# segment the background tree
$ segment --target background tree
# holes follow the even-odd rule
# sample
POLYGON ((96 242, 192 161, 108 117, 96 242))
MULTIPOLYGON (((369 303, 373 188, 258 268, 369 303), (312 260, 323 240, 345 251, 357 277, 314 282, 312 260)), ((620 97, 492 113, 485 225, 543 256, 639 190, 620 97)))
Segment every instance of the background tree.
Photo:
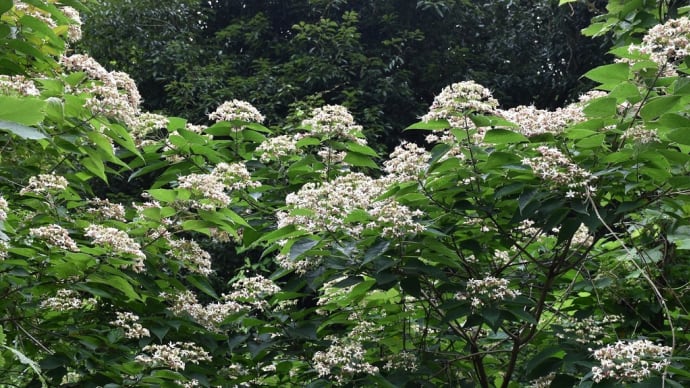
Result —
POLYGON ((205 122, 210 109, 225 100, 235 98, 247 100, 260 107, 273 127, 291 125, 287 114, 325 102, 348 105, 373 142, 391 148, 401 136, 400 130, 420 116, 438 91, 450 82, 473 79, 491 88, 506 107, 533 103, 540 107, 556 107, 574 98, 584 89, 580 75, 603 60, 603 44, 580 36, 580 29, 587 25, 592 14, 587 7, 559 7, 554 0, 524 1, 421 1, 417 2, 369 1, 217 1, 196 3, 188 0, 168 2, 164 5, 118 0, 106 0, 85 19, 86 38, 81 47, 102 62, 132 74, 141 87, 146 108, 186 117, 197 122, 205 122))

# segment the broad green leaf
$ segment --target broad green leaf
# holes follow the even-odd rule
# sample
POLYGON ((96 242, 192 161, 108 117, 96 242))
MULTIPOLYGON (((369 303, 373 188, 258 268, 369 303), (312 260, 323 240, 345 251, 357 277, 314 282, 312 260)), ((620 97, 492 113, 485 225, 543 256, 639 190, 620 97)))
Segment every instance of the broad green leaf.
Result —
POLYGON ((433 121, 426 122, 422 121, 409 126, 404 130, 438 130, 447 129, 451 127, 447 120, 437 120, 433 121))
POLYGON ((0 0, 0 14, 4 13, 12 9, 13 5, 13 1, 11 0, 0 0))
POLYGON ((668 112, 672 110, 677 104, 680 100, 680 97, 671 95, 672 96, 661 96, 650 99, 642 108, 640 111, 640 115, 643 119, 647 121, 652 120, 657 118, 663 114, 668 112))
POLYGON ((102 180, 107 183, 108 181, 107 177, 105 174, 105 166, 103 160, 96 158, 88 157, 81 160, 81 164, 90 172, 102 180))
POLYGON ((599 134, 582 139, 575 143, 576 147, 581 148, 596 148, 602 146, 604 142, 605 138, 605 134, 599 134))
POLYGON ((491 129, 485 134, 483 142, 491 144, 509 144, 516 143, 529 142, 529 139, 523 135, 519 133, 504 129, 491 129))
POLYGON ((584 107, 583 112, 589 117, 595 118, 598 117, 611 117, 616 115, 617 111, 617 104, 616 98, 610 97, 600 98, 591 101, 584 107))
POLYGON ((372 160, 370 156, 351 151, 348 151, 343 161, 353 166, 364 167, 369 167, 374 169, 378 169, 378 165, 372 160))
POLYGON ((488 115, 471 115, 471 119, 474 124, 478 127, 517 127, 518 125, 505 119, 501 117, 488 115))
POLYGON ((186 282, 187 281, 194 286, 194 287, 215 299, 218 299, 218 295, 213 288, 207 278, 199 275, 190 275, 185 278, 186 282))
POLYGON ((353 142, 349 142, 345 145, 349 151, 352 151, 357 153, 374 157, 378 157, 378 153, 373 149, 365 145, 361 145, 353 142))
POLYGON ((177 198, 177 193, 175 190, 165 189, 151 189, 147 191, 153 198, 159 201, 166 203, 170 203, 174 202, 177 198))
POLYGON ((290 248, 289 257, 290 260, 294 260, 319 244, 320 241, 307 238, 302 238, 294 243, 290 248))
POLYGON ((0 121, 0 130, 5 130, 10 132, 22 138, 27 139, 31 139, 35 140, 40 139, 45 139, 48 137, 39 130, 35 128, 30 127, 17 123, 4 121, 0 121))
POLYGON ((135 291, 131 283, 126 279, 120 276, 113 274, 107 274, 95 273, 90 275, 87 279, 87 283, 93 283, 105 285, 110 287, 121 292, 130 300, 136 300, 141 301, 142 297, 135 291))
POLYGON ((601 84, 600 88, 607 90, 611 90, 619 84, 628 80, 629 65, 625 63, 618 63, 614 64, 611 64, 600 66, 591 70, 584 74, 585 77, 601 84))
POLYGON ((669 140, 677 143, 686 145, 690 145, 690 127, 683 128, 679 128, 671 131, 665 135, 669 140))
POLYGON ((26 97, 22 98, 10 96, 0 96, 0 121, 12 122, 29 126, 35 125, 41 122, 45 117, 46 104, 45 101, 35 98, 26 97))

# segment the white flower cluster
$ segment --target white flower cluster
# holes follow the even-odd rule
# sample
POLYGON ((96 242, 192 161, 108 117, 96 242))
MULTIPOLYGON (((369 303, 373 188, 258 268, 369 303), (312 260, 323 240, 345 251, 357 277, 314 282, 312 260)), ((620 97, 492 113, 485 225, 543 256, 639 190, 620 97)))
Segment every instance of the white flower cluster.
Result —
POLYGON ((360 235, 364 229, 372 229, 378 227, 385 227, 387 236, 398 237, 410 233, 417 233, 423 230, 423 226, 414 221, 412 217, 421 216, 420 212, 411 210, 391 199, 380 201, 375 199, 385 192, 387 184, 384 180, 377 180, 360 173, 351 173, 336 178, 332 181, 323 183, 319 186, 311 182, 306 184, 296 193, 290 193, 286 198, 286 205, 296 212, 278 212, 278 226, 295 225, 301 229, 313 233, 342 231, 354 236, 360 235), (372 220, 364 222, 350 222, 347 217, 356 211, 363 211, 372 220))
POLYGON ((125 337, 131 339, 137 339, 150 336, 149 330, 145 328, 138 322, 140 318, 136 315, 130 312, 116 312, 116 320, 110 322, 110 324, 123 329, 125 337))
POLYGON ((636 51, 650 55, 651 60, 662 66, 668 63, 672 63, 681 61, 690 54, 690 20, 684 16, 677 19, 672 19, 663 24, 657 25, 648 30, 640 46, 630 45, 630 52, 636 51))
MULTIPOLYGON (((558 149, 545 146, 541 146, 536 149, 542 156, 531 158, 524 158, 521 162, 525 165, 531 167, 536 175, 545 180, 553 182, 557 186, 566 186, 571 189, 579 188, 586 187, 591 191, 595 191, 593 187, 589 186, 592 181, 596 178, 589 172, 583 169, 573 162, 560 151, 558 149)), ((574 195, 572 189, 569 195, 574 195)))
POLYGON ((29 232, 31 236, 44 240, 47 245, 70 251, 74 252, 78 252, 79 250, 78 246, 70 236, 68 231, 62 227, 56 224, 51 224, 51 225, 35 228, 31 228, 29 232))
POLYGON ((473 308, 482 308, 494 302, 499 302, 506 299, 513 299, 522 293, 518 290, 513 290, 509 288, 509 281, 506 279, 488 276, 483 279, 469 279, 467 283, 466 293, 460 292, 456 293, 455 298, 458 300, 465 300, 469 299, 473 308))
POLYGON ((110 249, 115 253, 119 253, 128 254, 134 256, 134 262, 130 265, 135 272, 142 272, 146 268, 144 263, 146 256, 141 249, 140 244, 135 241, 125 232, 115 228, 92 224, 85 229, 85 236, 91 238, 94 245, 105 247, 110 249))
POLYGON ((135 361, 143 364, 149 367, 165 367, 174 370, 184 370, 187 362, 198 364, 203 361, 211 361, 212 359, 209 354, 201 347, 193 343, 185 342, 171 342, 167 344, 157 345, 148 345, 143 348, 143 353, 135 357, 135 361))
POLYGON ((107 199, 93 198, 87 202, 93 207, 86 208, 87 213, 97 215, 97 216, 107 220, 115 220, 124 222, 126 221, 125 214, 125 207, 121 204, 111 202, 107 199))
POLYGON ((8 256, 8 254, 9 244, 5 241, 0 240, 0 261, 5 260, 8 256))
POLYGON ((322 161, 328 165, 331 165, 339 163, 343 163, 347 155, 346 151, 339 151, 331 147, 324 146, 320 148, 317 154, 322 161))
POLYGON ((227 121, 238 121, 262 123, 265 118, 257 109, 248 102, 235 99, 223 102, 214 112, 209 114, 209 119, 216 122, 227 121))
POLYGON ((214 272, 211 268, 211 255, 200 247, 196 241, 183 239, 175 240, 169 239, 168 243, 170 247, 166 254, 184 263, 186 268, 188 268, 191 272, 195 272, 207 276, 214 272))
POLYGON ((28 185, 20 190, 20 195, 25 195, 29 193, 34 194, 39 196, 53 192, 58 192, 66 189, 68 185, 68 181, 64 177, 53 174, 42 174, 30 177, 28 185))
POLYGON ((65 6, 60 9, 63 13, 71 22, 68 28, 67 37, 67 41, 72 43, 80 41, 82 37, 82 21, 79 12, 75 9, 69 6, 65 6))
POLYGON ((556 375, 555 371, 550 373, 544 376, 538 378, 530 382, 530 384, 525 388, 547 388, 551 387, 551 382, 555 379, 556 375))
POLYGON ((494 113, 498 105, 498 101, 494 99, 490 91, 481 85, 473 81, 464 81, 449 85, 442 89, 441 93, 436 96, 427 114, 422 117, 422 120, 426 122, 434 120, 449 120, 453 126, 452 121, 459 116, 463 116, 469 113, 494 113))
POLYGON ((178 178, 178 188, 187 189, 191 191, 193 195, 202 197, 197 201, 193 201, 191 206, 207 210, 213 210, 219 207, 225 207, 230 204, 231 199, 226 190, 239 190, 252 187, 259 187, 262 183, 251 180, 251 175, 242 163, 220 163, 208 174, 192 174, 178 178))
POLYGON ((155 113, 145 112, 136 116, 136 119, 131 124, 130 132, 136 142, 141 143, 148 134, 154 131, 167 128, 169 121, 168 117, 155 113))
POLYGON ((299 139, 299 136, 291 135, 281 135, 273 137, 267 139, 257 147, 256 152, 260 154, 260 160, 264 163, 283 159, 293 155, 298 155, 298 150, 296 144, 299 139))
POLYGON ((325 105, 312 111, 310 118, 303 120, 302 125, 308 128, 311 133, 321 136, 325 139, 347 139, 363 145, 367 143, 362 133, 362 127, 356 124, 353 117, 345 106, 337 105, 325 105))
POLYGON ((0 222, 4 222, 7 218, 7 214, 9 211, 9 207, 8 203, 5 199, 4 197, 0 196, 0 222))
POLYGON ((559 326, 561 330, 555 334, 557 338, 569 340, 574 340, 578 343, 583 344, 590 344, 603 345, 604 338, 610 330, 611 324, 621 321, 621 317, 617 315, 607 315, 599 319, 595 317, 576 318, 571 316, 560 317, 555 325, 559 326))
POLYGON ((315 353, 312 359, 315 369, 320 377, 332 376, 338 384, 344 383, 356 375, 365 374, 377 374, 379 371, 378 367, 370 364, 364 359, 365 353, 363 346, 360 342, 343 339, 333 338, 333 342, 326 351, 319 351, 315 353))
POLYGON ((16 75, 12 76, 6 75, 0 75, 0 94, 9 95, 32 96, 36 96, 40 95, 40 92, 33 81, 21 75, 16 75))
POLYGON ((401 370, 407 372, 414 372, 418 370, 418 361, 417 356, 413 353, 409 351, 403 351, 395 354, 389 355, 385 358, 386 362, 382 368, 387 371, 396 370, 401 370))
POLYGON ((265 299, 270 296, 280 292, 280 288, 271 280, 259 275, 237 280, 232 286, 234 291, 225 296, 226 299, 249 304, 255 308, 263 311, 268 305, 265 299))
POLYGON ((634 142, 642 144, 653 143, 660 142, 660 138, 658 137, 657 130, 653 128, 645 128, 644 125, 635 125, 625 130, 621 137, 623 139, 630 139, 634 142))
POLYGON ((226 318, 231 315, 241 311, 245 311, 249 308, 233 300, 230 300, 224 296, 222 302, 216 302, 205 305, 200 304, 194 294, 190 291, 186 291, 175 295, 163 293, 161 297, 173 304, 170 308, 171 312, 178 316, 188 316, 205 328, 210 331, 219 331, 219 327, 226 318))
POLYGON ((384 162, 384 171, 397 182, 413 181, 417 180, 422 173, 426 171, 428 162, 431 156, 429 152, 413 143, 405 142, 396 147, 390 155, 388 160, 384 162))
POLYGON ((603 348, 593 351, 593 357, 600 362, 600 366, 592 367, 593 380, 598 383, 606 379, 614 379, 623 382, 639 382, 651 376, 652 372, 663 373, 666 367, 670 365, 671 347, 657 345, 648 340, 636 340, 628 342, 619 341, 614 345, 609 345, 603 348))
POLYGON ((66 311, 80 309, 91 306, 95 306, 98 301, 94 298, 89 298, 85 299, 79 296, 78 292, 68 289, 61 289, 56 291, 56 296, 47 298, 40 303, 39 307, 57 311, 66 311))
POLYGON ((571 240, 571 245, 576 246, 586 246, 590 245, 593 241, 594 237, 590 233, 589 229, 583 224, 581 224, 576 231, 573 236, 571 240))
POLYGON ((518 125, 517 131, 528 137, 547 133, 558 134, 571 125, 578 122, 584 121, 586 117, 583 113, 581 103, 571 104, 563 108, 558 108, 554 111, 550 111, 539 109, 533 106, 520 106, 506 110, 498 110, 498 115, 518 125))
MULTIPOLYGON (((21 14, 28 15, 37 19, 46 24, 49 28, 54 29, 59 26, 53 18, 50 12, 44 9, 34 6, 22 1, 14 1, 15 12, 19 11, 21 14)), ((62 6, 59 9, 69 21, 66 38, 67 42, 72 43, 79 41, 82 37, 82 33, 81 29, 82 23, 79 13, 76 9, 68 6, 62 6)))

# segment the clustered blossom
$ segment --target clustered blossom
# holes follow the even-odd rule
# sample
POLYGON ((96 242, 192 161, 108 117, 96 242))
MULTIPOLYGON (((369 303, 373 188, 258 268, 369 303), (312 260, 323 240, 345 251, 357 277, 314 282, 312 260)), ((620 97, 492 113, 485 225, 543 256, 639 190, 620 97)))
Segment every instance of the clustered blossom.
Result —
POLYGON ((7 212, 9 212, 9 206, 7 202, 4 197, 0 196, 0 222, 6 221, 7 217, 7 212))
POLYGON ((642 42, 638 47, 634 45, 629 48, 631 52, 638 51, 641 53, 650 55, 651 60, 662 66, 668 63, 672 63, 681 61, 690 54, 690 19, 684 16, 679 18, 669 20, 663 24, 657 25, 648 30, 642 42))
POLYGON ((119 253, 128 254, 134 256, 134 262, 130 265, 135 272, 140 272, 144 271, 145 267, 144 263, 146 256, 141 249, 140 244, 135 241, 125 232, 115 228, 92 224, 85 229, 85 236, 91 238, 94 245, 105 247, 110 249, 115 253, 119 253))
POLYGON ((30 229, 30 235, 45 241, 45 243, 51 246, 74 252, 78 252, 79 250, 78 246, 70 236, 68 231, 59 225, 54 224, 30 229))
POLYGON ((363 346, 360 342, 343 339, 333 338, 333 342, 326 351, 319 351, 315 353, 312 359, 315 369, 320 377, 332 376, 338 384, 344 383, 351 378, 360 374, 377 374, 379 371, 378 367, 370 364, 364 358, 365 354, 365 350, 363 346))
POLYGON ((233 100, 224 102, 213 112, 209 114, 209 119, 216 122, 227 121, 238 121, 262 123, 265 118, 256 108, 249 103, 241 100, 233 99, 233 100))
POLYGON ((301 209, 307 211, 296 213, 278 212, 278 227, 289 225, 295 225, 303 230, 314 233, 326 231, 345 231, 352 235, 358 235, 363 231, 363 226, 359 224, 352 225, 346 221, 347 216, 356 209, 366 209, 374 199, 383 193, 383 187, 377 184, 376 180, 361 173, 352 173, 336 178, 332 181, 323 183, 319 185, 313 182, 306 183, 297 193, 291 193, 286 196, 286 205, 294 209, 301 209))
POLYGON ((552 383, 556 376, 556 372, 552 372, 548 374, 531 381, 527 388, 547 388, 551 387, 551 383, 552 383))
POLYGON ((82 21, 80 15, 78 11, 72 7, 65 6, 60 9, 63 13, 71 22, 68 28, 67 37, 67 41, 72 43, 77 42, 82 39, 82 21))
POLYGON ((363 145, 367 143, 362 134, 362 127, 356 124, 353 117, 345 106, 338 105, 325 105, 312 111, 310 118, 303 120, 302 125, 308 128, 312 134, 319 135, 326 139, 347 139, 363 145))
POLYGON ((590 344, 603 345, 603 341, 608 332, 611 325, 621 320, 621 317, 616 315, 607 315, 599 319, 595 317, 576 318, 571 316, 561 317, 555 324, 561 329, 556 333, 556 337, 567 340, 574 340, 578 343, 583 344, 590 344))
MULTIPOLYGON (((565 186, 571 189, 585 187, 589 188, 590 191, 594 191, 590 184, 595 178, 591 173, 583 169, 573 162, 560 151, 558 149, 545 146, 541 146, 536 149, 542 156, 522 159, 522 163, 532 168, 536 175, 545 180, 553 182, 557 186, 565 186)), ((568 196, 574 196, 574 192, 571 190, 568 196)))
POLYGON ((97 300, 94 298, 89 298, 85 299, 79 296, 78 292, 68 289, 61 289, 56 291, 56 296, 47 298, 41 302, 39 307, 57 311, 64 311, 80 309, 90 306, 93 306, 97 304, 97 300))
POLYGON ((121 204, 111 202, 107 199, 93 198, 88 202, 92 207, 87 208, 87 213, 96 215, 104 219, 109 220, 126 221, 125 214, 125 207, 121 204))
POLYGON ((594 238, 590 233, 589 229, 583 224, 581 224, 576 231, 572 237, 571 244, 575 246, 588 246, 593 242, 594 238))
POLYGON ((403 205, 391 198, 381 201, 376 201, 367 209, 369 214, 374 220, 366 225, 366 229, 373 229, 378 227, 382 227, 380 235, 391 238, 401 238, 409 234, 417 234, 424 231, 425 227, 414 219, 425 214, 420 210, 412 210, 408 207, 403 205))
POLYGON ((257 147, 256 152, 260 154, 260 162, 267 163, 271 161, 279 160, 297 154, 298 150, 296 145, 298 138, 293 135, 282 135, 273 137, 267 139, 257 147))
POLYGON ((184 370, 187 362, 198 364, 203 361, 212 361, 211 355, 201 347, 193 343, 185 342, 169 342, 171 343, 158 345, 157 344, 145 346, 142 350, 145 352, 135 357, 135 361, 143 364, 149 367, 165 367, 174 370, 184 370))
POLYGON ((262 183, 251 180, 251 175, 243 163, 220 163, 208 174, 192 174, 178 178, 178 187, 184 189, 188 189, 195 195, 201 197, 200 201, 193 201, 192 206, 207 210, 212 210, 218 207, 225 207, 229 205, 231 200, 226 190, 239 190, 252 187, 259 187, 262 183))
POLYGON ((69 183, 64 177, 53 174, 39 174, 41 175, 31 177, 27 186, 26 186, 20 190, 20 195, 25 195, 29 193, 37 195, 42 195, 54 192, 58 192, 66 189, 69 183))
POLYGON ((5 241, 0 240, 0 261, 4 260, 7 258, 8 254, 9 244, 5 241))
POLYGON ((14 3, 15 10, 35 18, 48 25, 51 29, 57 27, 56 22, 52 18, 49 12, 19 0, 15 0, 14 3))
POLYGON ((153 131, 160 129, 167 128, 169 120, 166 116, 154 113, 147 112, 139 114, 131 124, 130 132, 136 142, 141 143, 147 135, 153 131))
POLYGON ((117 319, 109 323, 123 329, 125 337, 131 339, 137 339, 150 336, 149 330, 145 328, 138 322, 140 318, 136 315, 130 312, 116 312, 117 319))
POLYGON ((469 113, 493 113, 498 105, 498 101, 494 98, 489 90, 481 85, 473 81, 464 81, 449 85, 442 89, 441 93, 436 96, 427 114, 422 117, 422 120, 426 122, 436 120, 448 120, 453 126, 457 126, 454 122, 459 116, 463 116, 469 113))
POLYGON ((339 151, 330 147, 325 146, 327 147, 323 147, 317 151, 317 156, 323 161, 327 164, 331 165, 339 163, 343 163, 347 155, 346 151, 339 151))
POLYGON ((626 139, 630 139, 636 143, 645 144, 649 143, 660 142, 656 129, 650 128, 645 128, 644 125, 636 125, 629 128, 622 134, 621 138, 626 139))
POLYGON ((546 133, 558 134, 571 125, 585 120, 585 116, 582 110, 581 102, 551 111, 539 109, 533 106, 520 106, 506 110, 498 110, 498 115, 518 125, 516 130, 526 136, 529 137, 546 133))
POLYGON ((270 296, 279 292, 280 288, 271 280, 259 275, 237 280, 232 286, 234 291, 225 296, 226 299, 243 303, 247 303, 260 310, 264 310, 268 305, 265 299, 270 296))
POLYGON ((242 311, 246 311, 248 307, 228 298, 224 295, 221 302, 216 302, 205 305, 200 304, 194 294, 190 291, 186 291, 175 295, 163 293, 161 296, 173 305, 170 308, 171 312, 178 316, 188 316, 205 328, 210 331, 219 331, 219 327, 226 318, 231 315, 242 311))
POLYGON ((619 341, 612 345, 593 351, 594 358, 599 361, 600 366, 592 367, 593 380, 597 383, 607 379, 612 379, 624 382, 639 382, 651 376, 653 372, 660 373, 664 373, 665 368, 670 365, 671 347, 657 345, 648 340, 635 340, 630 342, 619 341))
POLYGON ((384 162, 384 171, 390 176, 395 177, 395 181, 400 182, 417 180, 422 173, 426 170, 427 163, 431 156, 429 152, 413 143, 405 142, 396 147, 390 155, 388 160, 384 162))
POLYGON ((414 372, 418 370, 418 361, 417 356, 413 353, 409 351, 403 351, 398 353, 386 356, 386 362, 382 368, 387 371, 396 370, 400 370, 408 372, 414 372))
POLYGON ((9 95, 32 96, 36 96, 40 95, 40 92, 33 81, 21 75, 16 75, 12 76, 6 75, 0 75, 0 94, 9 95))
POLYGON ((483 279, 469 279, 467 283, 467 288, 465 293, 459 292, 455 295, 456 299, 461 300, 465 300, 470 299, 473 308, 482 308, 494 302, 499 302, 506 299, 514 299, 522 293, 518 290, 513 290, 509 288, 509 281, 506 279, 488 276, 483 279))
POLYGON ((316 233, 327 231, 343 231, 354 236, 360 235, 364 229, 370 229, 381 226, 385 228, 384 232, 387 236, 398 237, 410 233, 417 233, 423 230, 422 226, 412 219, 423 214, 418 211, 413 211, 391 199, 379 201, 375 198, 384 193, 387 185, 385 181, 377 180, 360 173, 350 173, 318 186, 314 183, 307 183, 296 193, 287 194, 286 201, 287 206, 298 211, 278 213, 278 226, 282 227, 291 224, 309 232, 316 233), (363 222, 350 222, 347 217, 356 211, 363 211, 371 220, 363 222))
POLYGON ((211 268, 211 255, 200 247, 194 240, 189 240, 182 239, 178 240, 170 240, 168 241, 170 248, 166 253, 167 255, 171 256, 177 260, 184 262, 186 266, 190 271, 202 274, 203 275, 209 275, 214 272, 211 268))

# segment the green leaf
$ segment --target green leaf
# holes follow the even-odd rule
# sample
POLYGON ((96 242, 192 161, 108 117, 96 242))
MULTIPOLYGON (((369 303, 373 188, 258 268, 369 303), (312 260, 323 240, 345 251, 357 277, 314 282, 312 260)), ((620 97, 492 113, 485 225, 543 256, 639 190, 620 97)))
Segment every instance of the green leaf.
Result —
POLYGON ((10 132, 22 138, 27 139, 31 139, 35 140, 40 139, 45 139, 48 137, 43 133, 37 129, 20 124, 12 122, 0 121, 0 130, 5 130, 10 132))
POLYGON ((450 128, 450 125, 447 120, 438 120, 426 122, 422 121, 409 126, 404 130, 441 130, 450 128))
POLYGON ((585 77, 602 84, 599 88, 606 90, 611 90, 619 84, 628 80, 629 65, 625 63, 618 63, 614 64, 611 64, 600 66, 591 70, 584 74, 585 77))
POLYGON ((349 142, 346 144, 347 150, 355 152, 364 155, 366 155, 374 157, 378 157, 378 153, 373 149, 365 145, 361 145, 353 142, 349 142))
POLYGON ((95 273, 90 275, 87 279, 87 283, 93 283, 106 285, 112 288, 121 292, 127 297, 129 301, 136 300, 142 301, 141 296, 135 291, 133 287, 128 280, 120 276, 117 276, 113 274, 103 274, 95 273))
POLYGON ((215 299, 218 299, 218 296, 212 287, 207 278, 197 275, 190 275, 185 278, 189 283, 201 291, 215 299))
POLYGON ((289 257, 290 260, 294 260, 300 256, 316 246, 319 242, 318 240, 314 240, 307 238, 302 238, 294 243, 290 248, 289 257))
POLYGON ((11 352, 19 361, 21 364, 26 365, 35 373, 41 382, 41 386, 47 388, 48 385, 44 377, 42 376, 40 367, 38 363, 32 360, 21 352, 15 348, 4 345, 0 345, 0 347, 4 348, 11 352))
POLYGON ((589 117, 595 118, 598 117, 611 117, 616 115, 617 111, 617 103, 616 98, 610 97, 600 98, 591 101, 584 107, 583 112, 589 117))
POLYGON ((46 104, 44 101, 37 98, 23 98, 8 96, 0 96, 0 121, 5 121, 17 123, 29 126, 35 125, 43 121, 45 117, 46 104))
POLYGON ((87 170, 107 183, 108 182, 107 178, 105 174, 105 166, 103 160, 96 158, 88 157, 81 160, 81 163, 87 170))
POLYGON ((343 161, 353 166, 364 167, 369 167, 374 169, 378 169, 378 166, 369 156, 352 151, 348 151, 346 156, 343 161))
POLYGON ((640 111, 640 115, 643 119, 647 121, 655 119, 674 108, 680 100, 680 97, 671 95, 672 96, 661 96, 650 99, 642 108, 640 111))
POLYGON ((605 138, 605 134, 599 134, 582 139, 575 143, 576 147, 581 148, 595 148, 600 147, 603 145, 605 138))
POLYGON ((483 140, 485 143, 496 144, 507 144, 516 143, 529 142, 529 139, 523 135, 509 130, 503 129, 490 129, 485 135, 483 140))
POLYGON ((13 5, 13 1, 11 0, 0 0, 0 14, 4 13, 12 9, 13 5))
POLYGON ((681 144, 686 145, 690 145, 690 126, 685 128, 679 128, 671 131, 665 135, 671 141, 681 144))

